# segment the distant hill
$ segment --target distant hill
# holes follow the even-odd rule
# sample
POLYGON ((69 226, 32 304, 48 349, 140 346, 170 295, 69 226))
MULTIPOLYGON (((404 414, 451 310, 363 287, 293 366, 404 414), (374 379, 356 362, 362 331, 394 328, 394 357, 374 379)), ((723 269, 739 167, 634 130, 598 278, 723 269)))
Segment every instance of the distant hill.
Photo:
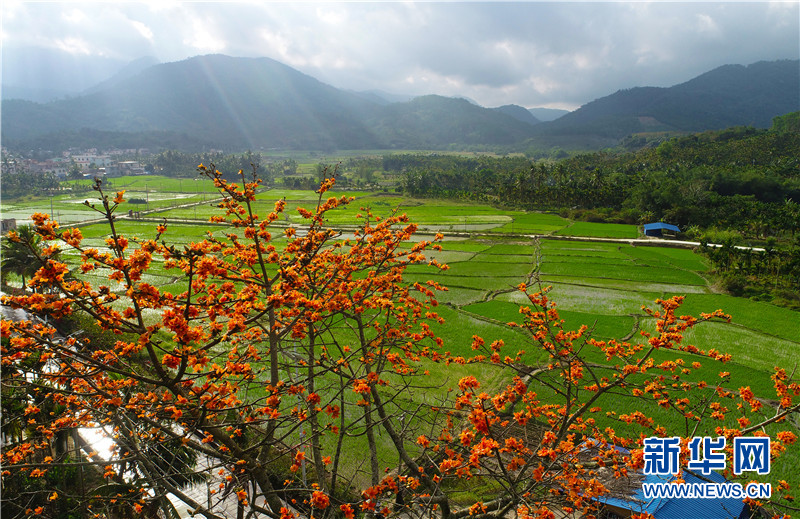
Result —
POLYGON ((571 142, 581 147, 600 142, 613 143, 630 134, 661 131, 694 132, 740 126, 769 127, 773 117, 800 110, 800 60, 784 60, 771 62, 759 62, 748 66, 726 65, 701 75, 687 82, 667 88, 641 87, 623 90, 591 102, 557 120, 538 126, 535 141, 553 143, 560 141, 564 143, 571 142))
POLYGON ((81 94, 86 95, 106 90, 123 83, 127 80, 137 75, 147 69, 160 63, 155 57, 147 56, 135 60, 131 62, 109 78, 83 91, 81 94))
POLYGON ((446 147, 453 144, 460 145, 503 145, 519 142, 532 135, 533 126, 504 113, 478 106, 467 100, 433 95, 418 97, 406 103, 396 103, 385 106, 379 113, 378 117, 371 121, 373 130, 384 139, 384 146, 393 149, 426 149, 446 147))
POLYGON ((518 105, 505 105, 500 107, 494 108, 494 110, 508 115, 522 122, 532 125, 536 125, 543 122, 537 118, 528 110, 518 105))
POLYGON ((552 121, 561 117, 570 112, 567 110, 556 109, 546 108, 529 108, 528 111, 541 122, 547 122, 552 121))
MULTIPOLYGON (((512 104, 489 110, 466 99, 431 95, 400 102, 382 92, 357 93, 340 90, 269 58, 237 58, 209 54, 177 62, 152 65, 147 60, 134 62, 81 95, 44 103, 21 100, 4 100, 2 106, 3 144, 22 149, 55 149, 70 142, 84 143, 87 135, 97 135, 97 147, 123 142, 128 134, 131 147, 139 147, 148 133, 158 133, 166 145, 184 142, 186 146, 211 146, 235 151, 277 148, 318 150, 353 149, 456 149, 490 147, 512 150, 555 147, 590 150, 615 145, 627 135, 655 131, 689 132, 743 125, 767 127, 773 117, 800 109, 798 61, 761 62, 748 66, 723 66, 680 85, 667 88, 642 87, 624 90, 597 100, 549 122, 541 122, 528 110, 512 104)), ((560 116, 560 111, 532 109, 546 117, 560 116)))

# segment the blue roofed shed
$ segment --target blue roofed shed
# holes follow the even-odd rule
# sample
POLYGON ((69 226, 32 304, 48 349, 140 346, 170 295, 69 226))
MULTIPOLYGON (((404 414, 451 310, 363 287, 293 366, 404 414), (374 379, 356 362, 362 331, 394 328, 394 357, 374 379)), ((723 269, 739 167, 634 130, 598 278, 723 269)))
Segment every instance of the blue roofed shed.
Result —
MULTIPOLYGON (((694 498, 645 498, 642 483, 671 483, 675 476, 662 476, 637 474, 631 477, 637 480, 622 495, 618 492, 596 499, 604 505, 604 517, 628 518, 633 514, 649 513, 656 519, 747 519, 751 517, 751 510, 741 499, 733 498, 712 499, 694 498)), ((708 475, 701 476, 689 470, 683 470, 684 484, 723 483, 727 480, 721 475, 713 471, 708 475)))
POLYGON ((662 222, 652 223, 644 224, 644 234, 647 236, 657 237, 661 237, 665 235, 665 230, 667 235, 674 235, 681 231, 677 226, 669 224, 662 222))

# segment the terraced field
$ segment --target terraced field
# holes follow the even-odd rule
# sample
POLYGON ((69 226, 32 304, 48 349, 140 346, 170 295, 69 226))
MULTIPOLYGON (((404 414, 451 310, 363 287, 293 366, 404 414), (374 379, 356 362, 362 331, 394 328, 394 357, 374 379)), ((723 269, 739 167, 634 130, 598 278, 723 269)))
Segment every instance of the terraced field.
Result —
MULTIPOLYGON (((498 243, 473 239, 445 244, 445 255, 455 250, 474 254, 450 262, 451 269, 437 279, 451 289, 443 299, 455 315, 473 317, 481 322, 480 333, 487 341, 502 337, 513 351, 528 346, 525 362, 535 365, 545 360, 520 333, 509 343, 504 323, 521 321, 520 306, 528 303, 526 296, 514 287, 522 281, 538 280, 557 304, 565 329, 576 329, 582 324, 588 325, 597 339, 623 339, 635 341, 642 330, 654 332, 656 322, 641 309, 644 304, 653 307, 655 299, 681 295, 686 297, 680 313, 695 315, 721 308, 732 316, 731 322, 710 322, 699 325, 685 334, 685 340, 705 350, 713 348, 732 354, 733 360, 724 364, 688 354, 658 351, 655 360, 682 359, 689 364, 699 360, 703 366, 690 376, 690 380, 717 381, 722 370, 732 373, 722 387, 736 391, 739 387, 750 386, 757 396, 775 398, 770 375, 776 365, 792 370, 800 356, 800 314, 768 304, 715 293, 705 277, 706 265, 703 258, 686 249, 635 246, 619 243, 542 239, 538 245, 516 242, 498 243), (496 333, 487 336, 486 330, 496 333)), ((653 404, 645 410, 641 401, 616 399, 598 403, 604 410, 613 409, 617 414, 641 410, 661 421, 679 427, 673 415, 653 404)), ((780 460, 767 480, 775 482, 780 479, 796 480, 800 457, 794 452, 780 460)), ((598 351, 584 350, 590 361, 602 364, 607 361, 598 351)), ((469 343, 464 341, 464 331, 459 329, 457 342, 465 347, 453 349, 467 356, 469 343)), ((619 431, 627 430, 624 423, 612 422, 619 431)), ((444 327, 444 336, 451 338, 450 327, 444 327)), ((715 434, 710 428, 704 433, 715 434)))
MULTIPOLYGON (((465 233, 483 232, 503 234, 556 234, 566 236, 589 236, 613 238, 636 238, 638 234, 637 226, 631 225, 573 222, 556 214, 500 209, 487 205, 438 200, 419 200, 392 193, 375 193, 351 190, 326 192, 326 197, 352 196, 357 200, 348 207, 330 215, 329 223, 336 225, 352 225, 354 215, 369 207, 377 214, 386 214, 395 210, 406 214, 423 229, 436 232, 465 233)), ((126 202, 119 207, 118 214, 124 216, 130 211, 138 211, 144 216, 185 220, 206 221, 218 199, 216 191, 211 183, 204 179, 172 178, 154 175, 111 177, 103 181, 103 188, 107 195, 124 189, 126 202)), ((1 203, 4 217, 16 218, 20 224, 27 222, 30 215, 35 212, 49 213, 63 223, 75 224, 97 218, 99 214, 83 204, 87 200, 97 204, 97 195, 91 188, 94 182, 87 180, 76 180, 62 183, 62 193, 46 198, 37 198, 35 194, 23 201, 1 203)), ((318 200, 318 194, 313 191, 277 188, 263 190, 257 197, 256 210, 265 214, 273 209, 275 200, 283 199, 287 202, 286 223, 303 224, 303 219, 295 210, 297 206, 310 207, 318 200)))

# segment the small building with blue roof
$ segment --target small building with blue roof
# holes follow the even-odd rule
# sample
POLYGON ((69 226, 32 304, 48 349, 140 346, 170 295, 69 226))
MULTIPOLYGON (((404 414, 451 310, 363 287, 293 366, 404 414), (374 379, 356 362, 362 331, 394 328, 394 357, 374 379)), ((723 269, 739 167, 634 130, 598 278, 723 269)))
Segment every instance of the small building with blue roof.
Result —
POLYGON ((677 226, 661 222, 644 224, 644 232, 645 236, 657 237, 670 236, 674 236, 681 231, 677 226))

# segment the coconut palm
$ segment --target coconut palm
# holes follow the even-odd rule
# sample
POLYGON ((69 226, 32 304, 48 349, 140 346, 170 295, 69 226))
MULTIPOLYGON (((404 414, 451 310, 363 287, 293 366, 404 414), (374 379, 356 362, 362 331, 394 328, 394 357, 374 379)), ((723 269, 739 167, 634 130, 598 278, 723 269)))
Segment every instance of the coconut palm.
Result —
POLYGON ((3 236, 0 248, 0 264, 3 284, 7 284, 9 274, 13 274, 21 278, 23 291, 26 287, 26 279, 34 275, 41 265, 37 255, 41 250, 41 238, 31 226, 21 226, 15 231, 17 237, 13 240, 7 236, 3 236))

